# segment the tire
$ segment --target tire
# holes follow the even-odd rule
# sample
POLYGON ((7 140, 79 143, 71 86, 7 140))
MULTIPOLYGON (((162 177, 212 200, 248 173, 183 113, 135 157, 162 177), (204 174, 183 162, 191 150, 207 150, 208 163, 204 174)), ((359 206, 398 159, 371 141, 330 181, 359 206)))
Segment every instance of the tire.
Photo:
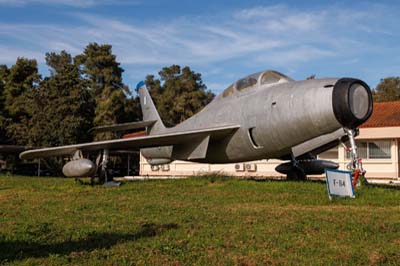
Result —
POLYGON ((287 176, 287 180, 294 180, 298 181, 300 180, 302 181, 307 180, 307 177, 301 169, 294 169, 294 170, 288 173, 287 176))

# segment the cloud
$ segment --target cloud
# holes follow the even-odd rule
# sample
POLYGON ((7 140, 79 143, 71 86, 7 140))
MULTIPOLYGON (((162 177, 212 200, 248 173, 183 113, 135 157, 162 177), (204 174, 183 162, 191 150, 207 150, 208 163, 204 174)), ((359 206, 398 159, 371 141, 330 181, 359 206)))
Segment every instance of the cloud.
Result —
MULTIPOLYGON (((81 20, 81 26, 55 25, 0 24, 0 34, 14 38, 40 48, 40 51, 65 49, 73 53, 77 52, 89 42, 111 43, 123 63, 132 64, 164 64, 178 62, 202 64, 227 60, 234 58, 247 57, 247 61, 259 62, 258 57, 284 58, 283 62, 291 63, 330 56, 343 49, 343 45, 349 42, 350 36, 339 37, 334 36, 335 31, 342 29, 342 11, 300 11, 283 6, 274 6, 270 7, 256 7, 235 12, 224 19, 209 19, 205 17, 191 19, 185 18, 178 18, 172 21, 156 23, 149 22, 141 23, 83 13, 79 13, 74 16, 81 20)), ((352 24, 366 26, 364 22, 366 18, 357 12, 358 16, 353 15, 351 22, 347 16, 345 25, 352 24)), ((78 2, 82 5, 88 5, 95 1, 90 0, 82 1, 71 1, 63 0, 62 3, 78 2)), ((46 2, 56 2, 56 0, 46 0, 46 2)))
POLYGON ((42 61, 45 55, 40 52, 35 51, 27 49, 3 45, 0 45, 0 51, 7 51, 5 52, 1 52, 0 55, 0 64, 9 63, 15 63, 15 62, 18 57, 33 58, 37 59, 38 61, 42 61))
POLYGON ((129 5, 135 5, 140 3, 136 1, 120 0, 0 0, 0 5, 9 6, 24 6, 32 4, 50 5, 54 6, 55 5, 61 5, 74 7, 81 8, 87 8, 100 5, 122 5, 120 4, 129 5))
POLYGON ((288 6, 278 5, 276 6, 270 6, 266 7, 260 6, 241 10, 235 13, 234 17, 240 21, 245 21, 251 24, 257 24, 266 30, 274 32, 293 31, 309 31, 318 28, 326 15, 324 11, 311 12, 309 11, 303 12, 288 8, 288 6))
POLYGON ((331 58, 338 55, 334 51, 326 50, 315 47, 310 47, 305 45, 305 46, 294 47, 288 51, 277 51, 265 58, 260 58, 256 59, 261 62, 268 62, 277 66, 285 66, 294 64, 299 63, 308 62, 320 58, 331 58))
MULTIPOLYGON (((292 46, 295 42, 288 37, 293 33, 306 32, 316 27, 318 21, 312 23, 313 18, 307 15, 289 14, 283 21, 271 19, 266 23, 261 23, 257 21, 246 23, 234 14, 225 21, 211 21, 207 23, 207 18, 190 19, 180 18, 166 23, 143 25, 125 22, 117 19, 102 17, 79 13, 79 18, 87 23, 85 33, 85 37, 91 37, 92 41, 112 43, 117 51, 123 55, 121 61, 128 64, 166 64, 170 63, 201 64, 223 61, 243 57, 250 54, 268 55, 273 52, 280 54, 283 48, 292 46), (295 28, 290 27, 297 24, 295 28)), ((329 52, 312 54, 323 56, 329 52)))
MULTIPOLYGON (((221 13, 213 16, 206 14, 195 17, 179 17, 168 20, 139 20, 101 15, 84 12, 68 14, 75 24, 0 23, 0 48, 10 51, 0 57, 0 61, 8 63, 15 62, 16 55, 44 58, 44 52, 66 50, 74 54, 80 53, 89 42, 108 43, 113 45, 113 50, 119 60, 130 73, 142 73, 141 69, 158 69, 162 66, 173 64, 190 65, 203 70, 208 68, 221 69, 232 76, 238 76, 230 71, 262 69, 272 66, 294 72, 306 64, 318 62, 341 65, 341 61, 349 67, 353 64, 363 64, 358 58, 364 58, 371 53, 377 53, 386 49, 386 43, 373 41, 383 35, 388 36, 399 35, 395 30, 399 20, 395 11, 383 6, 367 6, 363 8, 339 7, 329 7, 306 9, 299 9, 283 5, 261 6, 221 13)), ((109 2, 92 0, 76 1, 62 0, 63 5, 73 5, 79 1, 82 7, 109 2)), ((222 78, 220 73, 210 72, 202 76, 209 78, 215 87, 229 82, 217 80, 222 78)), ((51 0, 16 0, 24 5, 33 2, 50 4, 61 1, 51 0)), ((10 2, 6 0, 0 0, 0 4, 10 2)))

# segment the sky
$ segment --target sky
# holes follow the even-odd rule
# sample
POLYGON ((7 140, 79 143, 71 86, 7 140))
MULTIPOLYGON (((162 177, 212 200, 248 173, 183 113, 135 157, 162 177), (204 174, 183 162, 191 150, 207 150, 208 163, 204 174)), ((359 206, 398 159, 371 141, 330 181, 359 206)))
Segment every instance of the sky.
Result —
POLYGON ((174 0, 135 0, 131 1, 119 0, 0 0, 0 64, 12 65, 18 57, 36 58, 41 74, 45 76, 50 74, 44 60, 45 53, 65 50, 73 55, 80 54, 88 43, 111 44, 115 55, 125 71, 123 75, 124 82, 133 90, 136 84, 148 74, 156 75, 163 67, 175 64, 186 66, 201 74, 204 82, 213 93, 219 93, 231 83, 252 73, 270 69, 279 71, 297 80, 313 75, 317 78, 330 77, 351 77, 364 79, 373 89, 381 79, 390 76, 400 76, 400 1, 303 1, 287 0, 276 1, 236 0, 226 1, 208 0, 196 1, 174 0))

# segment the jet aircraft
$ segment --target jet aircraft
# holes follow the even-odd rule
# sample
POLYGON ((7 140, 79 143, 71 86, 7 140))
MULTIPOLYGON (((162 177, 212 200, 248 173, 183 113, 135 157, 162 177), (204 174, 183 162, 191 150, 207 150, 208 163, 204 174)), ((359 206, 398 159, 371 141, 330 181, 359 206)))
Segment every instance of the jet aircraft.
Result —
POLYGON ((370 117, 373 108, 371 91, 367 84, 361 80, 352 78, 327 78, 296 81, 281 73, 269 70, 247 76, 233 83, 198 113, 172 128, 165 127, 143 81, 137 85, 143 117, 143 121, 94 128, 94 131, 121 130, 145 128, 147 135, 133 138, 110 140, 56 147, 44 148, 26 151, 20 154, 20 159, 30 159, 57 156, 69 156, 73 159, 64 166, 63 171, 66 176, 79 177, 94 175, 98 169, 105 171, 109 152, 120 150, 139 150, 151 165, 166 164, 174 160, 180 160, 204 163, 229 163, 276 158, 290 161, 280 165, 275 169, 293 178, 304 179, 307 174, 322 174, 325 168, 338 168, 337 163, 316 159, 316 155, 350 138, 350 149, 353 159, 352 170, 360 168, 354 140, 358 127, 370 117), (99 152, 96 163, 84 158, 85 153, 99 152))

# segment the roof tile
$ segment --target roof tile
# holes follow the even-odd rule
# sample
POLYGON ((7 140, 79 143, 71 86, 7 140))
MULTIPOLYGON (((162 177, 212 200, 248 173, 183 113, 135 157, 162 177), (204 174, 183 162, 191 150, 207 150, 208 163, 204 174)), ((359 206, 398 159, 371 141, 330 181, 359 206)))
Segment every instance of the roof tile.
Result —
POLYGON ((400 126, 400 101, 393 101, 391 102, 374 102, 373 111, 371 116, 365 123, 360 126, 361 128, 382 127, 393 127, 400 126))

